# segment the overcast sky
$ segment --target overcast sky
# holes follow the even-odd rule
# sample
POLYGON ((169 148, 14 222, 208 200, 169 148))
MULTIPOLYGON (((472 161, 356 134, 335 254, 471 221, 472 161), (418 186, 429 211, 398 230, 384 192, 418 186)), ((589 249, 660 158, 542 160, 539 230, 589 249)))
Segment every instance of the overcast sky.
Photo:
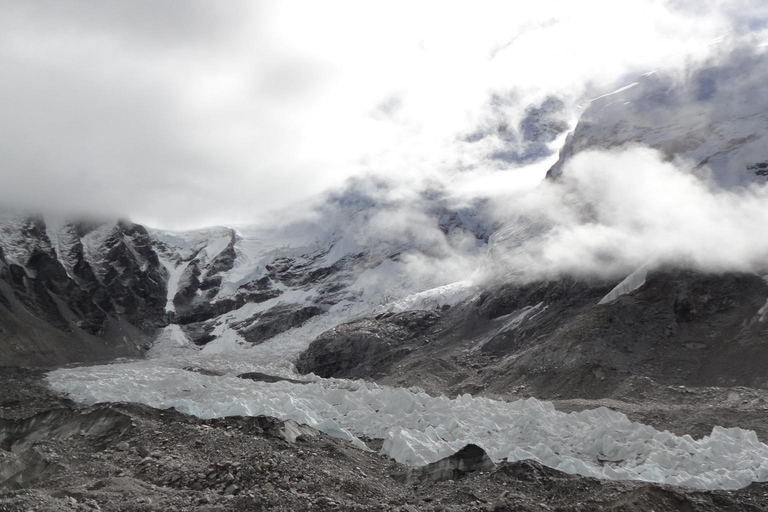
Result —
POLYGON ((297 205, 352 176, 371 173, 403 180, 470 169, 483 178, 503 172, 505 187, 526 186, 539 180, 549 161, 521 168, 488 159, 484 147, 469 149, 463 139, 493 114, 492 96, 504 96, 510 118, 550 95, 561 98, 572 121, 584 101, 632 81, 634 75, 661 67, 673 68, 705 54, 712 45, 742 34, 765 32, 768 6, 763 0, 709 1, 592 0, 475 2, 331 2, 63 1, 26 1, 0 2, 0 205, 121 215, 155 226, 178 229, 206 225, 254 222, 267 211, 297 205))

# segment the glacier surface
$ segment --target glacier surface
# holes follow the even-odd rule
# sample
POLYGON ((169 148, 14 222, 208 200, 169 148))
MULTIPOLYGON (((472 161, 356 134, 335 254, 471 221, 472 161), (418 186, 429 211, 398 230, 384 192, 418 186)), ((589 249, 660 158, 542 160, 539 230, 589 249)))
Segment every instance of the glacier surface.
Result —
MULTIPOLYGON (((365 449, 360 435, 385 440, 381 452, 404 464, 423 465, 449 455, 471 442, 480 445, 496 460, 534 459, 568 473, 601 478, 639 480, 709 489, 737 489, 756 481, 768 481, 768 446, 760 442, 753 431, 715 427, 710 435, 697 440, 630 421, 625 415, 605 408, 569 413, 557 411, 551 403, 531 399, 508 402, 464 395, 454 399, 429 395, 418 389, 391 388, 366 382, 291 375, 306 380, 305 384, 256 382, 239 378, 234 374, 251 369, 263 369, 257 357, 248 357, 250 350, 239 352, 236 358, 224 353, 212 356, 185 356, 190 348, 173 328, 161 335, 162 350, 155 350, 153 359, 99 366, 57 369, 46 377, 52 388, 86 404, 102 402, 136 402, 159 408, 172 408, 204 419, 236 415, 267 415, 306 424, 335 437, 345 439, 365 449), (230 371, 224 375, 208 375, 185 369, 196 362, 230 371)), ((278 373, 288 374, 287 367, 278 373)))

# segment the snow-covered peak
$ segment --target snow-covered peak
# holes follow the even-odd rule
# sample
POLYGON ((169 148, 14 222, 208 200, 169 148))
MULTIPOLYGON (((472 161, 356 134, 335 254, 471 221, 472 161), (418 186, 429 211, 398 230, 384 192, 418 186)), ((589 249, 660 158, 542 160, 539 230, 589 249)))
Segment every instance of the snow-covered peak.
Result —
POLYGON ((562 173, 565 165, 574 154, 587 149, 612 149, 631 144, 642 144, 658 149, 669 159, 683 159, 700 174, 711 177, 719 186, 729 188, 765 182, 768 171, 768 97, 765 84, 768 79, 768 54, 743 49, 732 52, 727 60, 720 59, 693 70, 681 77, 659 71, 646 74, 615 91, 592 99, 561 152, 560 158, 549 174, 554 177, 562 173))
POLYGON ((226 247, 230 240, 232 235, 232 229, 220 225, 211 227, 187 231, 174 231, 155 229, 148 229, 150 235, 153 239, 177 250, 182 254, 191 257, 201 250, 205 250, 209 259, 213 258, 226 247))
POLYGON ((3 212, 0 216, 0 247, 7 263, 26 267, 28 260, 37 251, 49 253, 52 249, 50 242, 45 234, 45 227, 41 219, 25 215, 3 212))

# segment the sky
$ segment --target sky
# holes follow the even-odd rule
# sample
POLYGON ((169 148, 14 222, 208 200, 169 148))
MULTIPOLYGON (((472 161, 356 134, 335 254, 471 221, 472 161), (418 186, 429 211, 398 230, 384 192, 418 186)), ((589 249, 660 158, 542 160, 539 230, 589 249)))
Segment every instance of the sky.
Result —
POLYGON ((635 76, 658 68, 675 69, 707 56, 712 46, 745 33, 766 33, 768 3, 758 0, 711 1, 669 0, 488 2, 327 2, 79 1, 2 1, 0 12, 0 206, 125 217, 156 227, 185 229, 215 224, 249 224, 276 210, 299 209, 326 190, 343 186, 347 179, 374 176, 407 184, 437 179, 465 191, 535 187, 552 164, 565 133, 559 133, 531 158, 519 156, 520 134, 499 136, 499 125, 518 126, 525 115, 548 98, 557 98, 561 121, 571 128, 589 100, 632 82, 635 76))

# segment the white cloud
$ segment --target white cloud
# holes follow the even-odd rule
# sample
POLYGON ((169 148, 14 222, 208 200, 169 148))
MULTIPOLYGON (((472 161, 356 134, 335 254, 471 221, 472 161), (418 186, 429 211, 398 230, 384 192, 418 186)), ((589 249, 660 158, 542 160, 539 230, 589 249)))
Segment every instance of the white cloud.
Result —
POLYGON ((696 176, 687 164, 665 161, 662 154, 646 147, 634 147, 611 151, 585 151, 575 156, 565 168, 562 181, 544 183, 538 188, 504 202, 501 215, 509 219, 509 227, 500 231, 494 252, 499 264, 494 270, 513 274, 526 281, 562 275, 623 277, 646 263, 683 265, 708 271, 755 271, 768 267, 768 239, 762 235, 768 222, 768 184, 755 184, 747 188, 721 189, 703 177, 696 176))
POLYGON ((712 50, 704 44, 737 28, 764 33, 759 4, 748 2, 736 12, 715 1, 708 9, 693 9, 681 2, 591 0, 587 2, 390 2, 378 4, 355 2, 165 2, 96 3, 48 2, 5 4, 0 8, 0 64, 5 72, 0 91, 0 203, 125 214, 145 223, 178 228, 210 223, 250 222, 269 209, 296 202, 366 171, 383 176, 432 176, 470 168, 490 177, 500 165, 487 159, 488 146, 469 146, 459 140, 485 118, 491 92, 517 98, 504 114, 514 123, 528 104, 553 94, 563 98, 571 109, 585 94, 594 97, 635 74, 659 67, 673 67, 712 50))

